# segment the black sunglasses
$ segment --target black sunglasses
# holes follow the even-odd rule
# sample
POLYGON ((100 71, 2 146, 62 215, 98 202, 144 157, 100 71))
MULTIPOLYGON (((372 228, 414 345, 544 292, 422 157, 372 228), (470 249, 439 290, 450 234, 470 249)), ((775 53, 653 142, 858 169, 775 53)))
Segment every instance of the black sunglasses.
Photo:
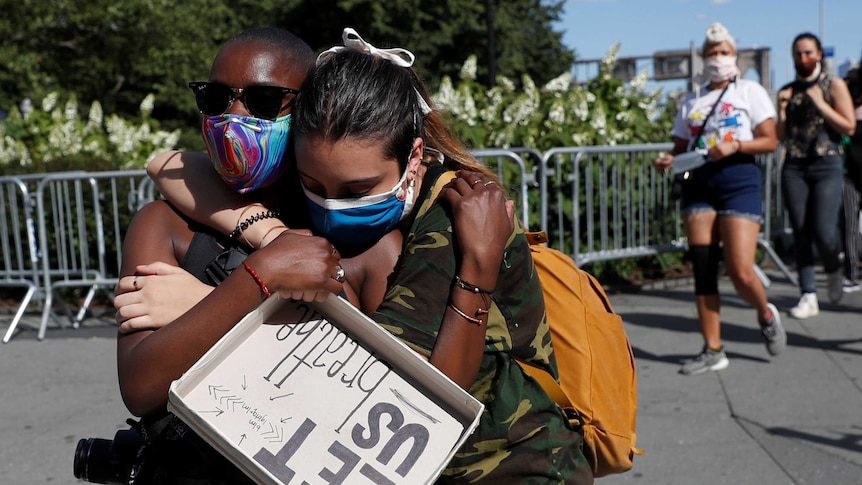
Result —
POLYGON ((283 109, 287 107, 290 103, 283 104, 283 100, 287 94, 297 95, 299 91, 295 89, 275 86, 266 86, 256 85, 243 88, 233 88, 220 83, 201 81, 203 82, 190 82, 189 86, 194 93, 198 108, 202 114, 209 116, 216 116, 225 113, 236 99, 241 99, 249 113, 256 118, 274 120, 283 109))

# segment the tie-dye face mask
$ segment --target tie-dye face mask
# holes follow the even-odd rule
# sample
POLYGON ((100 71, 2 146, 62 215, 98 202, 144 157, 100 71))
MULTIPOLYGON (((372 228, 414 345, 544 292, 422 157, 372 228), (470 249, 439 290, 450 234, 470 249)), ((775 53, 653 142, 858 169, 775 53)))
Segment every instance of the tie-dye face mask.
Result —
POLYGON ((291 114, 271 121, 258 118, 227 114, 223 115, 204 117, 202 129, 203 138, 209 155, 219 176, 232 188, 241 194, 270 185, 278 180, 287 168, 285 159, 291 124, 291 114))

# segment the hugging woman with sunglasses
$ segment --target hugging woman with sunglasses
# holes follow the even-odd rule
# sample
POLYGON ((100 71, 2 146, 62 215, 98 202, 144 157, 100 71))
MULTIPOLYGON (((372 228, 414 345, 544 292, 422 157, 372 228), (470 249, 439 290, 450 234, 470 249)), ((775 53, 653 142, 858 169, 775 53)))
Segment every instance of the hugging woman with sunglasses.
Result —
MULTIPOLYGON (((556 374, 556 366, 539 283, 525 237, 494 174, 469 155, 431 107, 423 84, 412 69, 413 55, 402 49, 377 49, 346 28, 344 44, 323 53, 296 98, 292 131, 297 181, 303 204, 292 208, 309 212, 312 229, 334 243, 339 255, 360 257, 378 251, 356 275, 347 258, 339 260, 346 274, 345 292, 360 291, 359 307, 486 405, 479 426, 445 469, 438 483, 551 484, 587 484, 593 481, 582 447, 582 437, 540 385, 521 370, 516 357, 556 374), (457 171, 452 182, 442 182, 444 173, 457 171), (365 298, 370 287, 376 296, 365 298)), ((165 157, 155 171, 160 190, 171 200, 224 233, 235 232, 242 241, 260 247, 246 259, 268 289, 283 295, 292 275, 281 271, 286 232, 263 206, 216 201, 213 192, 180 184, 184 197, 166 188, 177 181, 168 175, 174 170, 186 171, 200 157, 165 157), (260 214, 262 218, 244 226, 245 221, 260 214), (202 206, 213 210, 197 213, 202 206)), ((236 272, 201 303, 156 333, 184 322, 211 304, 219 304, 211 297, 241 271, 236 272)), ((214 185, 212 176, 201 174, 198 178, 214 185)), ((246 310, 250 301, 233 302, 246 310)))
MULTIPOLYGON (((254 267, 247 264, 247 249, 236 240, 186 218, 167 202, 160 199, 142 208, 131 221, 123 244, 121 279, 114 293, 121 327, 117 342, 118 379, 123 400, 131 413, 142 418, 135 427, 145 439, 144 452, 126 459, 136 462, 148 479, 138 478, 134 483, 219 485, 254 483, 166 409, 169 385, 191 367, 214 343, 261 301, 262 290, 256 282, 254 267), (136 310, 151 289, 152 273, 161 273, 158 286, 165 291, 146 316, 136 310), (180 319, 179 315, 202 299, 207 303, 180 319), (153 321, 170 322, 170 325, 152 325, 153 321)), ((315 58, 310 46, 286 31, 269 28, 245 31, 224 44, 214 62, 209 83, 194 83, 192 87, 202 108, 214 115, 206 117, 202 130, 219 172, 230 186, 259 198, 281 175, 293 99, 315 58)), ((339 257, 327 240, 306 233, 284 233, 273 246, 282 248, 279 260, 269 260, 272 270, 285 274, 290 285, 279 288, 283 293, 310 300, 341 292, 339 257)), ((207 190, 232 190, 224 183, 212 184, 207 190)))

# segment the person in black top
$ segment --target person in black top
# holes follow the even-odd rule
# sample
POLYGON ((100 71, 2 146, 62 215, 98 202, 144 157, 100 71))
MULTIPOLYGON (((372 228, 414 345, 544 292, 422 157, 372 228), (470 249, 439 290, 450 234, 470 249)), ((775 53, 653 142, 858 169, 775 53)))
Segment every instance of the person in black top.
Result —
POLYGON ((811 33, 803 33, 794 38, 792 53, 796 70, 796 80, 781 88, 778 94, 778 111, 777 134, 786 151, 782 172, 782 189, 793 232, 796 267, 798 271, 801 297, 796 306, 790 309, 790 315, 801 320, 817 315, 819 310, 815 281, 815 244, 827 276, 829 300, 834 303, 841 299, 843 275, 840 258, 839 226, 838 221, 843 189, 843 163, 841 137, 853 135, 856 123, 851 96, 845 82, 822 71, 821 64, 823 53, 819 39, 811 33))

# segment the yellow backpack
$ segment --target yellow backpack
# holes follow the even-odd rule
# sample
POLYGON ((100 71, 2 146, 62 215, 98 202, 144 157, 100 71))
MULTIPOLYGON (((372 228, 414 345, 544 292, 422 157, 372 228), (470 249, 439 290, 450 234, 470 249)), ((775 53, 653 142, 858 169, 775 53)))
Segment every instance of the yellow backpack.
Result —
POLYGON ((543 290, 545 306, 560 377, 559 384, 545 370, 517 361, 525 371, 539 381, 551 397, 564 409, 575 410, 578 416, 572 418, 583 428, 586 456, 596 477, 625 472, 633 468, 633 454, 644 454, 636 445, 637 386, 634 356, 620 317, 614 313, 604 289, 592 275, 578 268, 572 258, 557 250, 541 245, 548 241, 544 232, 527 233, 533 258, 543 290))

